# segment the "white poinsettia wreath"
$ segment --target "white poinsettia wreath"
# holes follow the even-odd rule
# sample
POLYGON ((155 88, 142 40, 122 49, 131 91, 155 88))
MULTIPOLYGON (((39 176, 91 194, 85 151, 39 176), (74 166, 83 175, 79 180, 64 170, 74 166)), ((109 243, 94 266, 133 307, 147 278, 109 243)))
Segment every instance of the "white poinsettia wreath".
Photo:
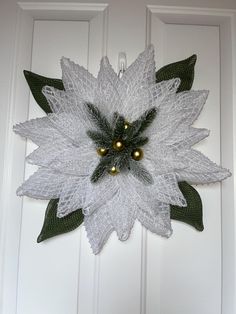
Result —
POLYGON ((126 71, 121 78, 116 75, 106 56, 102 59, 97 79, 82 67, 65 58, 61 59, 62 77, 65 92, 49 86, 44 87, 43 92, 53 112, 45 117, 27 121, 14 127, 15 132, 30 139, 39 146, 36 150, 27 157, 27 161, 40 167, 18 190, 16 194, 41 199, 60 199, 57 210, 57 217, 64 217, 79 208, 83 210, 85 228, 94 254, 99 253, 111 232, 115 230, 120 240, 127 240, 136 218, 149 230, 162 236, 169 237, 172 233, 170 217, 170 205, 186 206, 186 201, 179 188, 178 182, 185 181, 195 184, 221 181, 230 175, 229 171, 218 166, 191 146, 208 136, 209 132, 205 129, 198 129, 191 126, 198 116, 207 98, 208 91, 188 91, 176 93, 181 80, 177 78, 159 83, 155 82, 154 46, 149 46, 126 71))

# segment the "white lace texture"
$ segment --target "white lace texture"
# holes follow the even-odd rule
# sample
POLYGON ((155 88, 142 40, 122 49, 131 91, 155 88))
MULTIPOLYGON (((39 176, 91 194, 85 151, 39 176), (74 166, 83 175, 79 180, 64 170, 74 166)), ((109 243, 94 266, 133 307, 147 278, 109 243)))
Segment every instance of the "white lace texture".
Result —
POLYGON ((208 95, 208 91, 187 91, 176 94, 180 82, 179 78, 155 84, 155 74, 154 50, 151 44, 125 72, 120 79, 111 66, 107 57, 102 59, 97 79, 85 69, 66 58, 61 58, 62 79, 66 91, 61 91, 49 86, 43 87, 43 92, 47 99, 53 113, 45 117, 27 121, 14 126, 14 131, 24 137, 30 138, 39 147, 27 157, 27 162, 40 166, 38 170, 18 188, 17 194, 40 199, 49 199, 56 198, 60 199, 57 213, 58 217, 63 217, 81 207, 85 216, 84 223, 92 249, 95 254, 99 253, 112 231, 116 231, 118 238, 123 241, 128 238, 134 223, 136 219, 149 230, 161 236, 169 237, 172 233, 170 217, 170 204, 181 206, 186 206, 186 202, 178 186, 178 181, 186 181, 190 183, 209 183, 223 180, 230 175, 229 171, 218 166, 191 146, 208 136, 209 132, 205 129, 198 129, 191 126, 200 113, 208 95), (147 110, 153 107, 157 107, 157 116, 145 133, 150 141, 143 147, 144 157, 140 162, 151 174, 153 178, 153 184, 145 185, 128 172, 112 176, 108 174, 97 183, 92 183, 90 178, 100 158, 96 152, 96 148, 85 132, 92 127, 85 106, 88 102, 96 105, 107 118, 111 119, 114 112, 121 114, 131 123, 147 110))

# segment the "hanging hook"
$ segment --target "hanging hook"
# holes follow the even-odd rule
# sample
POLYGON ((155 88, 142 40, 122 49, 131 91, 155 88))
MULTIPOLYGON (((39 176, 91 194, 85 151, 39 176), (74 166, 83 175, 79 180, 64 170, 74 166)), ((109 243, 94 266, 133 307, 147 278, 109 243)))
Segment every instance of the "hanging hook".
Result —
POLYGON ((120 52, 118 56, 118 77, 121 78, 125 71, 127 67, 127 63, 126 54, 125 52, 120 52))

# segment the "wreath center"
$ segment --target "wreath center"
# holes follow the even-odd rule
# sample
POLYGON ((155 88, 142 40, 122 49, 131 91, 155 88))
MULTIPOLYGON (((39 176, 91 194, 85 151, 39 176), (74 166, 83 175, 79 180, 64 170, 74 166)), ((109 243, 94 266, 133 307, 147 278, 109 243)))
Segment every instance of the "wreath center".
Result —
POLYGON ((145 168, 145 176, 143 176, 143 168, 139 162, 145 156, 142 148, 148 141, 148 137, 144 135, 146 130, 149 127, 156 117, 157 111, 155 107, 145 111, 139 118, 131 123, 127 122, 124 117, 117 112, 114 113, 110 123, 97 107, 89 103, 86 106, 89 118, 96 128, 95 130, 88 130, 87 134, 94 143, 98 154, 101 158, 97 166, 91 176, 91 182, 95 183, 108 173, 111 175, 116 175, 121 172, 128 172, 135 162, 135 171, 137 176, 143 183, 150 184, 152 183, 152 176, 145 168))

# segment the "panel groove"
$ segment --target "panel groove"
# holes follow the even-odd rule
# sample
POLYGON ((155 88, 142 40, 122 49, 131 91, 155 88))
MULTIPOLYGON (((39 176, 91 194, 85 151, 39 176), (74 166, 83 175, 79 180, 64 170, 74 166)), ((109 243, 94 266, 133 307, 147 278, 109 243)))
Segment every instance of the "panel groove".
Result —
POLYGON ((141 247, 141 275, 140 280, 141 278, 140 291, 140 314, 146 314, 146 300, 147 290, 146 292, 147 286, 147 231, 143 226, 142 228, 141 247))
POLYGON ((93 296, 93 314, 99 314, 99 292, 100 274, 100 256, 96 254, 94 264, 95 264, 94 271, 94 279, 93 296))

